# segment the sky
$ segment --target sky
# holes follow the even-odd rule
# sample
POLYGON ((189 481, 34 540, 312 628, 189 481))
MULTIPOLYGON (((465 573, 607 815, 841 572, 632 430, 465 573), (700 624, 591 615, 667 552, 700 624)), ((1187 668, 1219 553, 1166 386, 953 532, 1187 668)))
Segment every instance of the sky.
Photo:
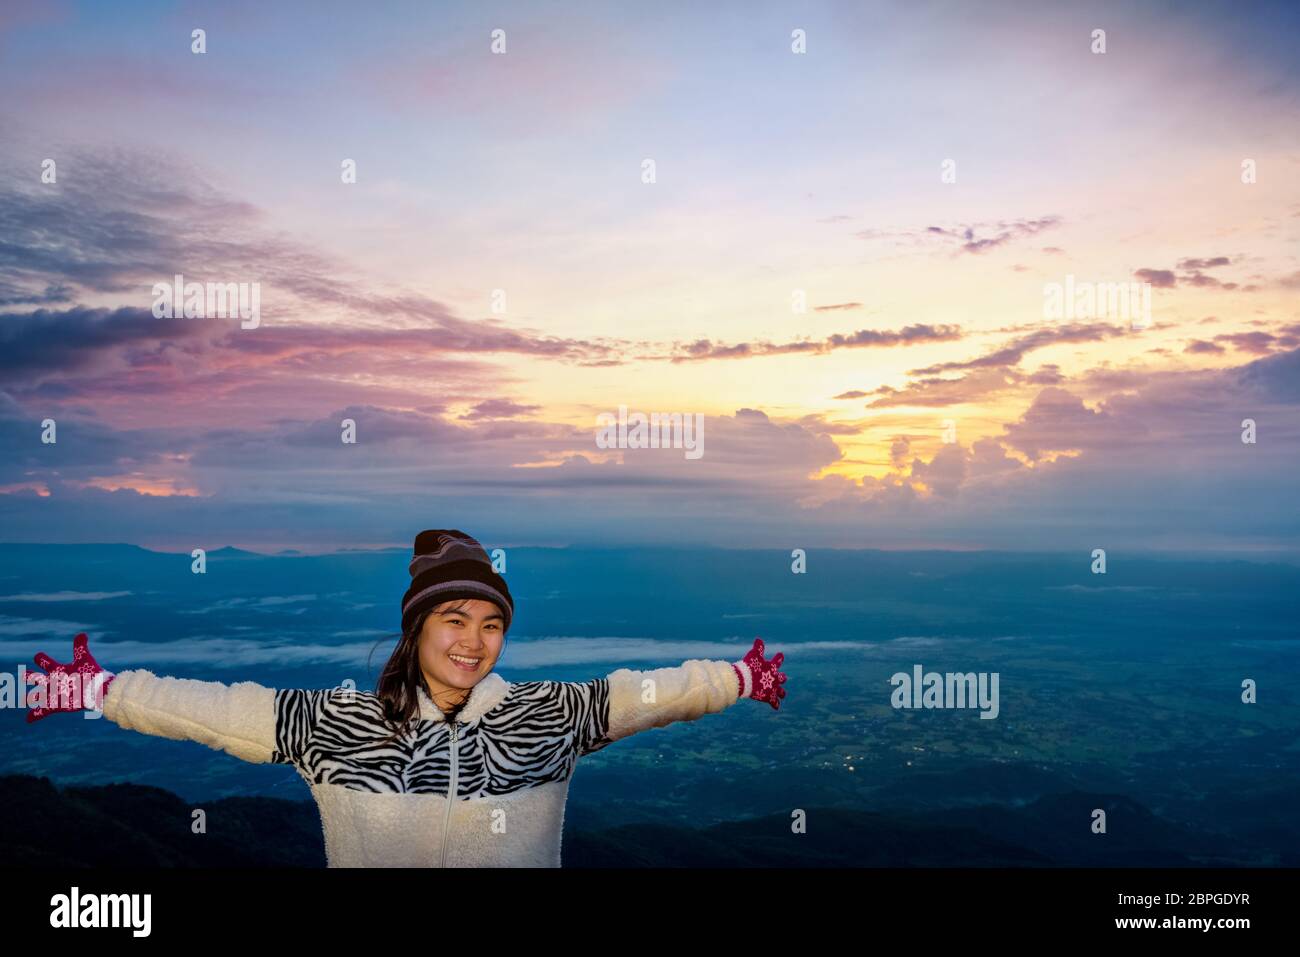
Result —
POLYGON ((633 3, 6 3, 0 15, 0 541, 127 542, 161 548, 327 549, 408 545, 421 528, 458 528, 501 545, 623 544, 1039 550, 1123 549, 1294 560, 1300 553, 1295 474, 1300 471, 1300 66, 1293 49, 1300 12, 1291 4, 633 3), (254 329, 237 317, 155 318, 155 283, 257 283, 261 313, 254 329), (703 421, 703 450, 601 447, 596 417, 624 408, 703 421), (1146 283, 1150 308, 1141 324, 1104 308, 1052 314, 1047 289, 1146 283))

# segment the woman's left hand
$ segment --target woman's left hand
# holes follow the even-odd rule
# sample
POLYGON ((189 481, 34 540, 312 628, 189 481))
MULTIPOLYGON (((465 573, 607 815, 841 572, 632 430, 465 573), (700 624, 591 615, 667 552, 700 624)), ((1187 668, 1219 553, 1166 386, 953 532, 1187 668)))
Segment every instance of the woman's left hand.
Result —
POLYGON ((733 663, 741 682, 742 695, 746 686, 745 672, 748 672, 750 693, 748 697, 769 703, 775 710, 779 710, 779 703, 787 694, 782 686, 788 677, 779 669, 784 660, 784 653, 778 652, 770 661, 764 658, 764 644, 761 638, 756 638, 753 645, 740 662, 733 663))

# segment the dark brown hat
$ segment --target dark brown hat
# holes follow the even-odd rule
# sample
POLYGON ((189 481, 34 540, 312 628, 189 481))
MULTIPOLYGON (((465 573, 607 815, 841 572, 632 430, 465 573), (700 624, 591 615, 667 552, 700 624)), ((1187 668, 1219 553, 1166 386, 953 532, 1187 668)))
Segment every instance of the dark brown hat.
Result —
POLYGON ((413 557, 409 565, 412 581, 402 601, 402 628, 405 633, 413 628, 423 613, 444 602, 456 599, 478 599, 492 602, 499 606, 504 618, 502 633, 508 632, 514 612, 513 600, 504 579, 496 573, 484 548, 477 540, 458 530, 439 530, 420 531, 415 540, 413 557))

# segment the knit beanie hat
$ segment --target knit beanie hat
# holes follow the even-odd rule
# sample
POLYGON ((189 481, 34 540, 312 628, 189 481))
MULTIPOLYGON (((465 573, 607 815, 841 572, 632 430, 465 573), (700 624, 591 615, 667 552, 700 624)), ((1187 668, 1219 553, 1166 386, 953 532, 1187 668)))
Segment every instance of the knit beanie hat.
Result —
POLYGON ((503 634, 509 630, 514 610, 513 601, 505 580, 495 572, 484 548, 478 541, 458 530, 435 529, 419 532, 414 543, 414 555, 408 567, 412 581, 402 600, 402 629, 404 633, 413 628, 423 613, 444 602, 456 599, 478 599, 497 603, 504 617, 503 634))

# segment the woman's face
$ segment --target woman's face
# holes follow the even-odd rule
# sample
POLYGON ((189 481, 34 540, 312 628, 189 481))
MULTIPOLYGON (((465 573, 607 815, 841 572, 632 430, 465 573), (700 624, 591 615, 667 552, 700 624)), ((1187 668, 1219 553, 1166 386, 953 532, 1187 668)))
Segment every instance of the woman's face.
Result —
POLYGON ((469 690, 492 670, 501 652, 504 637, 502 612, 495 603, 483 600, 462 600, 458 599, 438 605, 426 616, 419 640, 419 654, 420 666, 431 689, 436 693, 452 689, 469 690))

